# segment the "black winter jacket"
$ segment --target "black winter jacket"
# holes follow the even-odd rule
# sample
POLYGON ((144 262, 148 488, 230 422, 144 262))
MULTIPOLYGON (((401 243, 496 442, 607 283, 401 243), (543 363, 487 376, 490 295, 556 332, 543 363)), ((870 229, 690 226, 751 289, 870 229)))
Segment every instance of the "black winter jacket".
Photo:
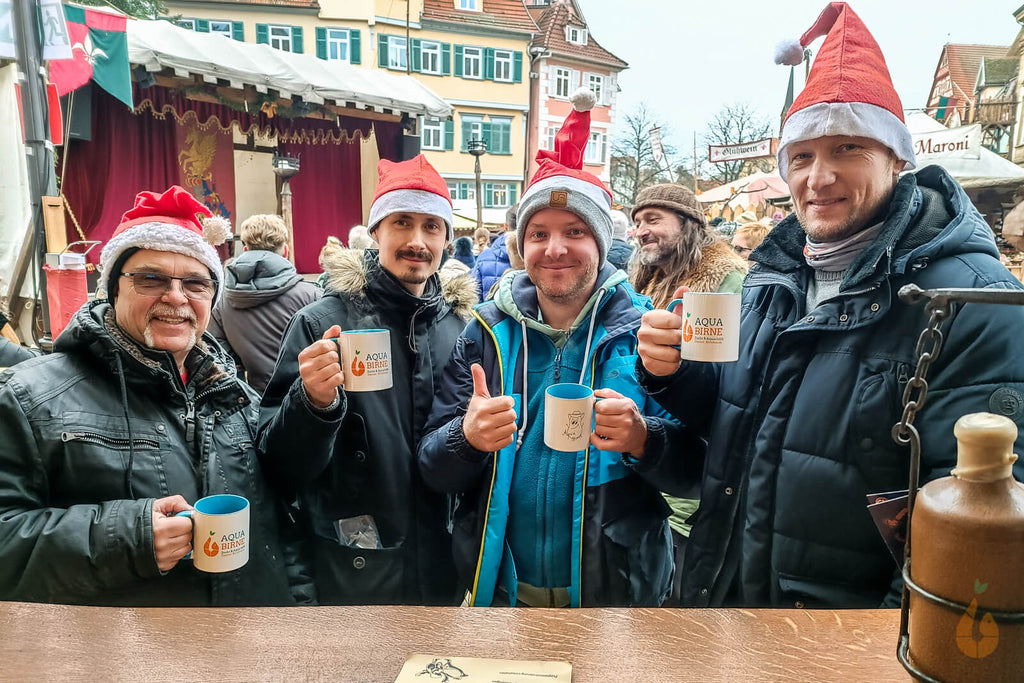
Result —
POLYGON ((436 275, 429 278, 423 297, 414 296, 380 265, 377 249, 363 252, 339 251, 325 265, 331 280, 325 297, 298 312, 286 331, 279 361, 261 404, 259 440, 265 468, 284 494, 297 497, 314 559, 314 575, 321 604, 454 604, 455 594, 446 496, 430 492, 423 484, 415 462, 416 448, 443 371, 475 298, 475 287, 466 275, 442 284, 436 275), (341 393, 342 402, 330 412, 317 411, 308 401, 298 371, 297 355, 337 323, 343 329, 387 329, 391 332, 393 388, 381 391, 341 393), (377 527, 382 549, 364 549, 340 544, 337 521, 370 514, 377 527))
POLYGON ((56 342, 56 353, 25 361, 0 375, 0 599, 120 606, 294 605, 279 530, 278 502, 264 482, 253 445, 257 416, 254 392, 222 367, 232 367, 226 355, 208 335, 193 350, 185 363, 190 378, 185 386, 170 353, 144 349, 121 331, 106 300, 83 305, 56 342), (184 559, 166 574, 157 569, 152 524, 153 499, 179 494, 189 502, 218 493, 238 494, 250 500, 250 559, 242 569, 222 574, 202 573, 184 559))
MULTIPOLYGON (((653 378, 638 364, 642 384, 675 416, 708 432, 710 445, 702 464, 701 502, 686 551, 683 604, 705 607, 738 602, 747 606, 870 607, 898 605, 901 582, 894 562, 866 510, 867 494, 907 489, 909 449, 894 444, 890 431, 902 414, 902 394, 917 365, 916 343, 929 318, 923 305, 904 304, 896 295, 902 286, 1019 289, 1022 285, 1000 264, 992 233, 958 184, 941 168, 929 167, 900 179, 879 236, 850 266, 837 296, 806 312, 805 295, 811 273, 802 254, 806 236, 794 216, 781 222, 751 255, 755 263, 743 286, 740 360, 725 365, 685 363, 669 378, 653 378)), ((928 373, 927 402, 914 421, 922 440, 921 483, 947 475, 956 461, 953 423, 964 414, 986 411, 1004 414, 1024 428, 1024 367, 1011 349, 1024 335, 1024 307, 970 304, 957 307, 944 327, 945 343, 928 373)), ((696 464, 663 459, 663 477, 679 476, 674 468, 696 464)), ((1017 462, 1016 476, 1024 475, 1024 466, 1017 462)), ((1023 428, 1016 449, 1024 446, 1023 428)))

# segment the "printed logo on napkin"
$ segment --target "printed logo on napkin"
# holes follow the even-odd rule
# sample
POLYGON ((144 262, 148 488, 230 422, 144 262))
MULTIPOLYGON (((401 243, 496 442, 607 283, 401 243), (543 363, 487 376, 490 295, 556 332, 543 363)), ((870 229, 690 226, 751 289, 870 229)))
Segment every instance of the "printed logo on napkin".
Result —
POLYGON ((908 502, 908 490, 879 493, 867 495, 867 508, 892 555, 898 568, 902 569, 904 560, 904 549, 906 537, 908 502))
POLYGON ((572 665, 567 662, 545 661, 526 661, 413 654, 408 657, 394 683, 423 683, 427 681, 471 683, 536 683, 541 680, 547 683, 571 683, 572 665))

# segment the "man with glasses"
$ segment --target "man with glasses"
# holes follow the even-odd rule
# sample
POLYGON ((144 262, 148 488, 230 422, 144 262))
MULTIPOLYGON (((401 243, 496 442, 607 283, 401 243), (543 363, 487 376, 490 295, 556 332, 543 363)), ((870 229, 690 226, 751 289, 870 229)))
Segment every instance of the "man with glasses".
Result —
POLYGON ((205 331, 221 287, 221 263, 211 243, 228 236, 226 221, 216 219, 183 188, 173 187, 162 194, 142 192, 101 252, 99 298, 81 308, 55 343, 55 354, 28 360, 0 375, 0 600, 136 606, 290 605, 297 602, 286 567, 275 501, 263 481, 253 445, 258 401, 256 394, 235 377, 230 359, 205 331), (192 549, 192 520, 176 515, 201 498, 216 494, 236 494, 250 500, 249 559, 245 566, 228 574, 202 574, 185 558, 192 549))
POLYGON ((758 221, 745 224, 740 226, 734 233, 732 237, 731 243, 735 252, 742 258, 746 259, 748 264, 752 263, 750 256, 753 251, 764 241, 771 229, 771 226, 765 222, 758 221))
MULTIPOLYGON (((651 297, 655 309, 664 309, 673 298, 678 287, 685 286, 696 292, 740 292, 747 267, 745 260, 735 254, 727 241, 706 223, 703 211, 693 192, 681 184, 667 183, 644 188, 638 195, 632 211, 632 217, 636 227, 633 238, 639 243, 630 268, 630 282, 637 291, 651 297)), ((669 521, 672 528, 676 565, 676 573, 669 605, 678 602, 685 548, 690 529, 687 519, 697 510, 698 500, 665 495, 674 512, 669 521)))

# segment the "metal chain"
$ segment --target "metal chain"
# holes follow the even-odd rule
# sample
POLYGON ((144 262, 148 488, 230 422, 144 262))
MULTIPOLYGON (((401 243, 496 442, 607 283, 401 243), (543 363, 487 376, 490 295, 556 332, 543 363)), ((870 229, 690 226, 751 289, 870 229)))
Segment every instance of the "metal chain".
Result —
POLYGON ((920 334, 915 350, 918 360, 914 376, 908 381, 903 394, 903 411, 901 419, 892 429, 892 438, 900 445, 910 445, 912 449, 912 457, 916 459, 919 455, 920 442, 916 430, 912 427, 916 413, 925 405, 928 389, 926 376, 932 362, 936 360, 941 350, 943 342, 942 325, 951 313, 952 306, 943 301, 932 299, 925 308, 930 314, 928 325, 920 334))

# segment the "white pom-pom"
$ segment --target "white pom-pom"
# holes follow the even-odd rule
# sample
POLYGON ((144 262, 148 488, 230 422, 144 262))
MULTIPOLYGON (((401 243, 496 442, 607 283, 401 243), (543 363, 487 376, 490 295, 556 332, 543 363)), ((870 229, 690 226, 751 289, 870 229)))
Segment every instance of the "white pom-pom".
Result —
POLYGON ((593 92, 587 88, 581 87, 571 94, 570 99, 575 110, 580 112, 589 111, 596 105, 596 98, 593 92))
POLYGON ((230 238, 232 234, 230 222, 221 216, 216 215, 205 219, 202 221, 203 231, 203 236, 206 242, 215 246, 220 245, 230 238))
POLYGON ((776 64, 783 65, 796 66, 803 62, 804 56, 804 48, 797 39, 788 39, 779 43, 775 49, 774 60, 776 64))

